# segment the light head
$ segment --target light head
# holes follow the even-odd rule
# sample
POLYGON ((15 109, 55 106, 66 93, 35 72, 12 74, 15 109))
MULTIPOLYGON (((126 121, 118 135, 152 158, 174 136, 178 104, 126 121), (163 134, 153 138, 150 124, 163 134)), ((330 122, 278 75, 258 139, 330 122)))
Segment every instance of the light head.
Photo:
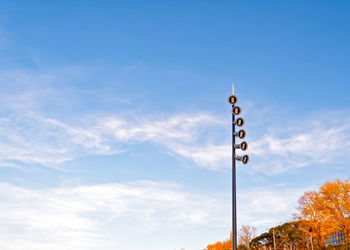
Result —
POLYGON ((241 112, 241 108, 238 106, 234 106, 232 109, 232 113, 235 115, 239 115, 241 112))
POLYGON ((244 119, 240 117, 234 121, 234 124, 240 127, 244 125, 244 119))
POLYGON ((237 102, 237 97, 235 95, 231 95, 228 99, 228 102, 233 105, 237 102))
POLYGON ((240 161, 244 164, 247 164, 249 161, 249 156, 247 155, 241 156, 237 156, 236 154, 235 159, 239 161, 240 161))
POLYGON ((238 149, 242 149, 240 150, 246 151, 248 148, 248 143, 244 141, 239 144, 235 144, 235 148, 238 149))
POLYGON ((242 139, 244 139, 246 137, 246 133, 245 130, 242 129, 237 132, 234 132, 234 135, 239 138, 242 139))

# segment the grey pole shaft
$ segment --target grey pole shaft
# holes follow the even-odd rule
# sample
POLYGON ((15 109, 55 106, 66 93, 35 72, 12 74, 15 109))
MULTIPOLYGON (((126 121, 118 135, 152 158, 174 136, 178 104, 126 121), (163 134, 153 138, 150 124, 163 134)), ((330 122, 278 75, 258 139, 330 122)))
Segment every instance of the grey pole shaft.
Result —
MULTIPOLYGON (((235 150, 235 134, 234 136, 235 130, 235 123, 234 125, 235 117, 233 113, 232 114, 232 250, 237 250, 237 223, 236 204, 236 169, 235 150)), ((233 109, 234 105, 232 105, 233 109)))

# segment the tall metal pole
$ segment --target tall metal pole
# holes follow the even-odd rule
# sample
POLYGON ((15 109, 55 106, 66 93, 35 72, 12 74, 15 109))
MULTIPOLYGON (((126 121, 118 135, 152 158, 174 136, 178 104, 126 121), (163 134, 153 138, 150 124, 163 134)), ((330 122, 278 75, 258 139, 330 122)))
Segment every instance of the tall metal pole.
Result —
POLYGON ((248 144, 244 141, 239 144, 235 144, 235 138, 236 136, 241 139, 245 138, 246 134, 245 130, 239 130, 237 134, 235 132, 235 127, 236 125, 240 127, 244 125, 244 119, 241 117, 237 118, 237 122, 235 119, 235 115, 238 116, 241 112, 240 106, 234 106, 237 102, 237 98, 234 94, 234 85, 232 85, 232 95, 228 98, 228 102, 232 105, 232 250, 237 250, 237 216, 236 181, 236 160, 240 161, 244 164, 247 164, 249 160, 249 156, 247 155, 240 156, 236 156, 236 148, 244 151, 248 149, 248 144))
MULTIPOLYGON (((235 120, 235 116, 232 112, 232 250, 237 250, 237 224, 236 203, 236 170, 235 149, 235 134, 234 136, 235 130, 235 126, 234 122, 235 120)), ((234 95, 234 86, 232 86, 232 95, 234 95)), ((233 109, 234 105, 232 105, 233 109)))

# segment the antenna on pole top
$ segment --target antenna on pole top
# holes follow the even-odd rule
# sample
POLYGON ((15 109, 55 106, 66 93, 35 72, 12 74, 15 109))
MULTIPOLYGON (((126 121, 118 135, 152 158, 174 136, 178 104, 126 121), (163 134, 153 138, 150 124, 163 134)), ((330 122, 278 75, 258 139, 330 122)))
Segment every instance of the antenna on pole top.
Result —
POLYGON ((232 95, 234 95, 234 83, 232 83, 232 95))

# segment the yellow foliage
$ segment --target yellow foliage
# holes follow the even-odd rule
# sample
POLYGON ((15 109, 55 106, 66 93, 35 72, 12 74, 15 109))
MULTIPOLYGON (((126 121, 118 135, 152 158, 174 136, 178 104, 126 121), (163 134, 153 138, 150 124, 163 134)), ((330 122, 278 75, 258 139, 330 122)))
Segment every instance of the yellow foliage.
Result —
MULTIPOLYGON (((274 229, 280 229, 287 234, 284 235, 280 233, 276 241, 283 239, 284 244, 289 244, 291 241, 295 246, 296 242, 301 246, 306 247, 310 244, 309 236, 312 236, 312 242, 315 244, 314 249, 325 249, 325 240, 333 234, 342 230, 349 244, 350 238, 350 184, 349 180, 341 181, 343 180, 335 179, 337 180, 325 182, 318 190, 305 192, 298 202, 300 214, 299 221, 297 222, 298 226, 295 230, 288 230, 294 227, 285 227, 292 223, 287 223, 274 229), (300 230, 301 229, 305 232, 300 234, 300 230)), ((252 227, 242 228, 240 235, 240 246, 248 249, 247 244, 251 239, 254 232, 252 227)), ((220 241, 208 246, 205 250, 232 250, 232 235, 231 239, 226 241, 220 242, 220 241)))
POLYGON ((221 242, 219 241, 214 244, 208 245, 206 249, 204 250, 231 250, 232 248, 232 234, 231 232, 230 238, 229 240, 221 242))
POLYGON ((350 184, 348 180, 344 181, 338 179, 334 181, 329 181, 323 184, 318 191, 313 191, 305 192, 303 196, 300 198, 299 203, 300 219, 304 222, 304 226, 310 229, 311 233, 318 241, 320 245, 324 245, 324 240, 332 234, 338 231, 343 231, 349 240, 350 232, 350 184))
POLYGON ((217 243, 210 245, 207 246, 207 250, 231 250, 232 248, 232 241, 230 240, 229 240, 222 242, 218 241, 217 243))

